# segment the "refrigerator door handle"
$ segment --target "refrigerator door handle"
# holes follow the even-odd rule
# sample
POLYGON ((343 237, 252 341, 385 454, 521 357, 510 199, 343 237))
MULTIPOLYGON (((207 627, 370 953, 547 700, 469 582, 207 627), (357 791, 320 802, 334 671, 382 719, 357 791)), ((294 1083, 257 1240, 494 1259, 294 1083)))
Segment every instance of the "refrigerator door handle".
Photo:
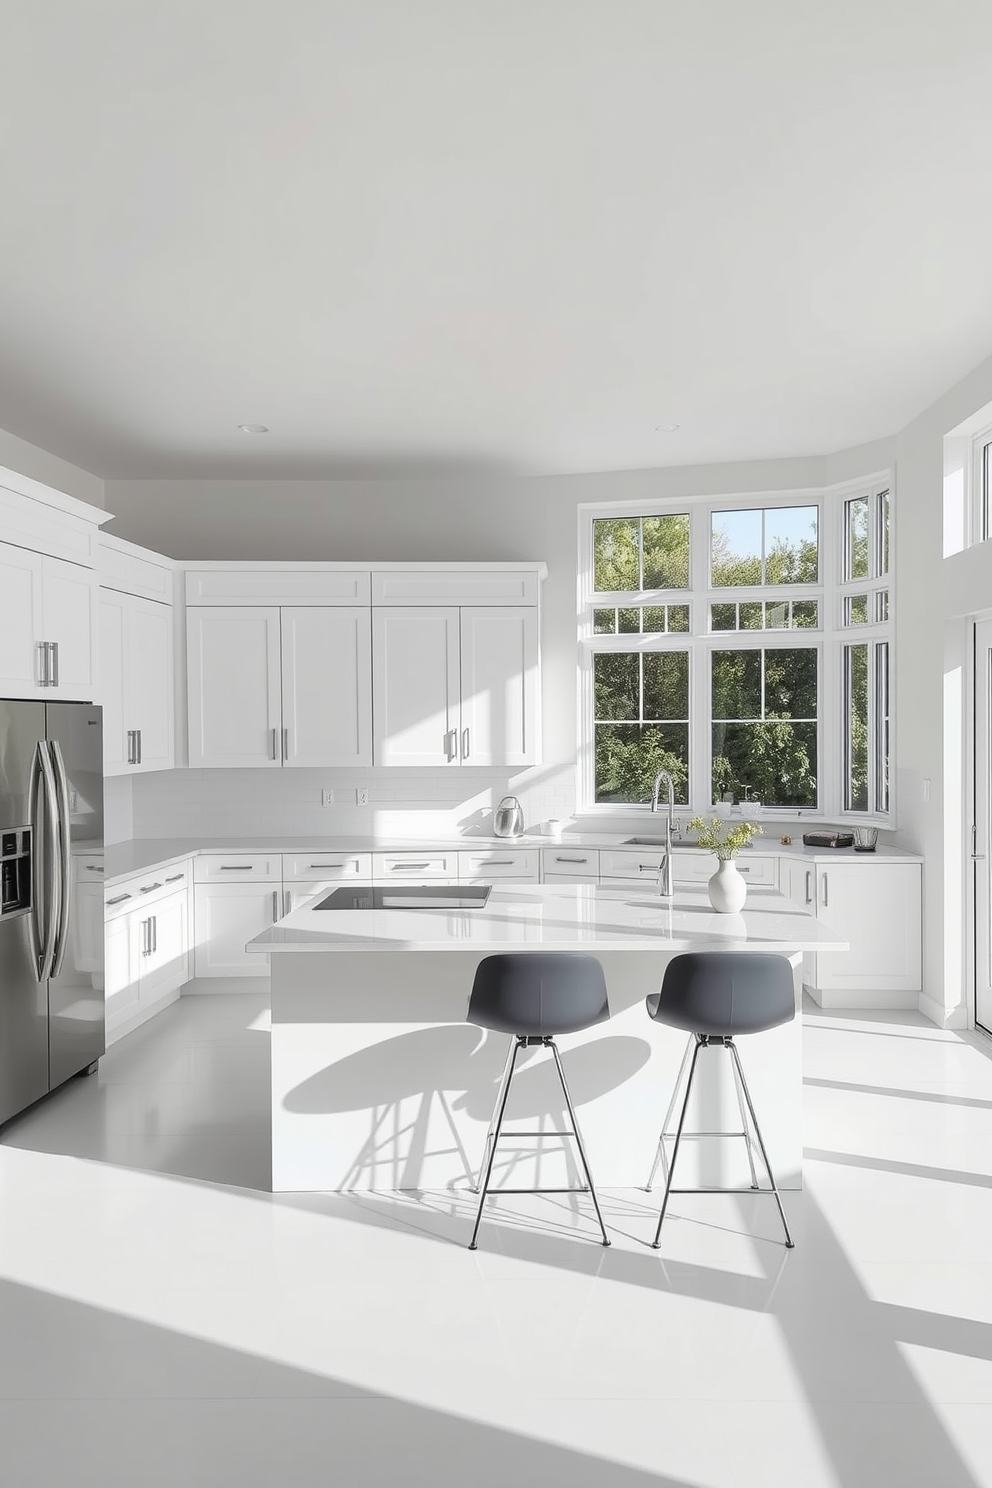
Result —
POLYGON ((52 740, 49 747, 54 761, 58 812, 59 836, 60 909, 56 948, 51 975, 56 978, 62 973, 69 937, 72 901, 71 882, 69 787, 61 748, 58 740, 52 740))
POLYGON ((48 910, 48 922, 45 928, 45 944, 40 958, 39 983, 47 981, 51 974, 61 910, 60 903, 60 888, 61 884, 58 810, 54 774, 50 757, 44 742, 38 744, 38 755, 45 798, 46 872, 47 882, 44 886, 48 910))
POLYGON ((41 842, 42 817, 40 807, 40 798, 43 778, 41 763, 43 744, 39 740, 32 758, 28 793, 29 815, 31 826, 32 864, 31 910, 28 927, 34 971, 40 982, 39 970, 43 959, 41 921, 41 913, 44 890, 42 871, 43 856, 41 842))

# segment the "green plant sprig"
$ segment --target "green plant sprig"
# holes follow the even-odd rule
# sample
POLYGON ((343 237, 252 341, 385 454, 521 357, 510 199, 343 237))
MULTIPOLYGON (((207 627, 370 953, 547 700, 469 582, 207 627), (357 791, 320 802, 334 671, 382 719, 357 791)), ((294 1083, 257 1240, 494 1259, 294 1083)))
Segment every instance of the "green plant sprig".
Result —
POLYGON ((715 817, 708 820, 698 815, 689 822, 689 830, 694 833, 700 846, 715 853, 719 860, 732 860, 738 851, 747 846, 753 837, 763 833, 762 827, 754 822, 742 821, 729 826, 725 820, 715 817))

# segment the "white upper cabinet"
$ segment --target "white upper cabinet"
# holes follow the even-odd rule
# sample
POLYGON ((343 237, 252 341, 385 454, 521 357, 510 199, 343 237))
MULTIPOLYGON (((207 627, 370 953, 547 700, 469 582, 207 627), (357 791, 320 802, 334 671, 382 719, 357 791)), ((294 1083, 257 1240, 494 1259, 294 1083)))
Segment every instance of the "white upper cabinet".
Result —
POLYGON ((198 606, 186 609, 189 715, 189 761, 191 767, 348 767, 372 763, 371 680, 371 624, 369 608, 329 606, 278 607, 198 606))
POLYGON ((374 762, 378 765, 405 766, 443 766, 458 760, 460 712, 459 610, 455 607, 379 608, 373 609, 373 710, 375 737, 374 762))
POLYGON ((279 607, 193 607, 187 609, 187 657, 190 767, 280 768, 282 755, 280 616, 279 607))
POLYGON ((369 567, 331 565, 277 569, 265 565, 193 566, 186 572, 189 750, 190 767, 448 767, 452 764, 509 769, 536 763, 540 756, 539 595, 544 565, 369 567))
POLYGON ((540 707, 538 656, 538 613, 535 607, 471 607, 460 611, 461 693, 461 722, 460 755, 462 763, 485 766, 526 766, 540 759, 539 732, 540 707))
POLYGON ((100 695, 104 711, 104 767, 106 776, 171 769, 174 764, 174 693, 172 607, 103 588, 100 599, 100 695))
POLYGON ((535 607, 484 607, 444 608, 383 606, 373 609, 375 760, 376 765, 426 766, 471 765, 487 767, 524 766, 539 760, 539 724, 538 613, 535 607))
POLYGON ((0 542, 0 686, 6 695, 91 700, 95 691, 94 647, 97 633, 98 590, 94 571, 79 564, 0 542))
POLYGON ((306 607, 282 607, 281 622, 283 758, 286 766, 369 766, 372 762, 371 651, 371 613, 368 608, 306 607))

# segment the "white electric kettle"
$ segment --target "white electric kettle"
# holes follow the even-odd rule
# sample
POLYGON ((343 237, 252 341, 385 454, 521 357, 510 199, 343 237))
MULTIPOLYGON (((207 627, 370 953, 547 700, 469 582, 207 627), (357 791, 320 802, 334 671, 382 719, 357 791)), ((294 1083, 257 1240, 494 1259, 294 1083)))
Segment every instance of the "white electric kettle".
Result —
POLYGON ((494 811, 493 828, 495 836, 502 838, 510 838, 522 836, 524 830, 523 815, 519 801, 513 796, 505 796, 498 804, 494 811))

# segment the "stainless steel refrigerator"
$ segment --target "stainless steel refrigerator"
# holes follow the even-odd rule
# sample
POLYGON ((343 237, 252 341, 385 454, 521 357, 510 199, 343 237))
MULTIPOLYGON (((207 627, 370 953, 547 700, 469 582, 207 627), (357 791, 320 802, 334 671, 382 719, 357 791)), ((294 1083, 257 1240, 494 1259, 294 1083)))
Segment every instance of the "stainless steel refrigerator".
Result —
POLYGON ((102 709, 90 704, 0 700, 0 1123, 5 1122, 75 1074, 94 1067, 105 1050, 102 880, 103 820, 102 709))

